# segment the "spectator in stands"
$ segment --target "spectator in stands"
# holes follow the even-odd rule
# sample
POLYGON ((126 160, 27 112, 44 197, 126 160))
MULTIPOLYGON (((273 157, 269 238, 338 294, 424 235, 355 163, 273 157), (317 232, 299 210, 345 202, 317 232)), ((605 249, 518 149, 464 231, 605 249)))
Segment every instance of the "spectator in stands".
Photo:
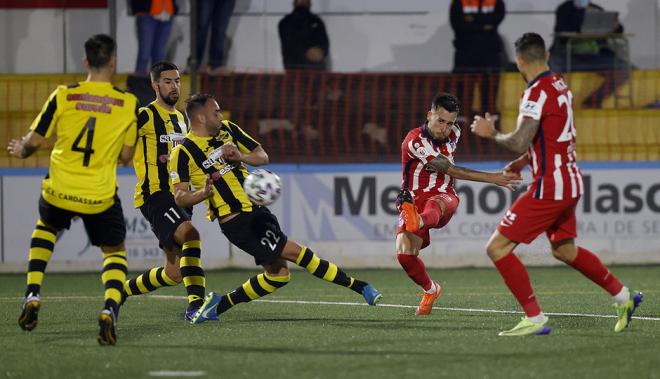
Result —
MULTIPOLYGON (((604 80, 603 84, 586 98, 583 103, 582 107, 600 107, 603 100, 628 79, 628 73, 624 69, 628 63, 618 57, 616 51, 611 47, 607 38, 599 38, 587 39, 581 38, 571 40, 571 71, 610 71, 603 74, 604 80)), ((554 33, 582 33, 582 27, 586 12, 603 12, 604 9, 588 0, 567 0, 558 6, 555 12, 556 19, 554 33)), ((556 36, 550 50, 551 54, 550 63, 551 69, 557 72, 567 72, 567 46, 570 37, 562 36, 556 36)), ((623 26, 617 21, 608 33, 623 33, 623 26)))
POLYGON ((149 72, 149 68, 151 64, 165 60, 166 48, 172 26, 172 17, 177 13, 178 9, 174 0, 131 0, 131 13, 136 16, 136 20, 138 41, 138 51, 135 71, 136 75, 147 76, 149 72))
POLYGON ((198 0, 197 11, 197 21, 196 56, 199 72, 214 75, 220 74, 224 69, 226 58, 225 46, 227 37, 226 33, 236 4, 236 0, 198 0), (201 65, 206 48, 207 37, 209 33, 210 28, 210 41, 208 59, 208 65, 201 65))
POLYGON ((456 87, 450 90, 462 98, 466 117, 471 118, 472 101, 475 83, 480 83, 481 112, 487 111, 491 113, 496 113, 495 105, 499 82, 499 73, 502 69, 506 59, 501 38, 498 32, 498 27, 505 17, 505 6, 503 0, 452 0, 450 8, 450 22, 455 34, 454 43, 455 50, 453 73, 468 74, 467 77, 457 76, 454 83, 456 87))
POLYGON ((278 27, 281 44, 281 48, 284 66, 286 70, 301 69, 328 70, 328 64, 329 42, 324 23, 320 17, 310 11, 311 5, 311 0, 294 0, 293 4, 294 8, 292 12, 285 16, 279 23, 278 27))

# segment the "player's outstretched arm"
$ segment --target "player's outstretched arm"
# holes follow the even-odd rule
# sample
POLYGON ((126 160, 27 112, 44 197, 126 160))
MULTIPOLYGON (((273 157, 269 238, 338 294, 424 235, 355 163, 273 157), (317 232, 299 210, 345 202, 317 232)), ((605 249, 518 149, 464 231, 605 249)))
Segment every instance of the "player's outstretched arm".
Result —
POLYGON ((524 169, 529 162, 529 156, 527 152, 525 152, 525 153, 515 160, 506 165, 503 170, 506 173, 512 173, 520 175, 522 170, 524 169))
POLYGON ((260 146, 258 146, 251 151, 246 153, 240 151, 236 145, 229 143, 221 146, 221 151, 224 158, 227 162, 244 162, 252 166, 260 166, 265 165, 269 163, 269 158, 267 154, 264 149, 260 146))
POLYGON ((177 205, 183 208, 191 207, 205 200, 213 195, 213 181, 209 178, 207 178, 204 188, 194 191, 190 191, 190 186, 188 182, 180 182, 173 185, 175 201, 177 205))
POLYGON ((540 121, 529 118, 523 118, 518 124, 516 128, 513 132, 505 134, 501 133, 495 129, 494 121, 489 113, 486 113, 485 117, 476 116, 471 126, 471 131, 481 137, 491 139, 500 145, 508 149, 517 153, 524 153, 532 142, 538 131, 540 125, 540 121))
POLYGON ((34 153, 45 139, 45 137, 40 134, 33 131, 30 131, 28 134, 20 139, 12 139, 8 144, 7 149, 11 156, 23 159, 28 157, 34 153))
POLYGON ((507 188, 512 191, 516 190, 521 183, 520 174, 498 172, 500 173, 492 173, 479 171, 453 165, 445 156, 439 155, 429 162, 427 166, 440 173, 446 174, 456 179, 460 179, 473 181, 490 183, 507 188))

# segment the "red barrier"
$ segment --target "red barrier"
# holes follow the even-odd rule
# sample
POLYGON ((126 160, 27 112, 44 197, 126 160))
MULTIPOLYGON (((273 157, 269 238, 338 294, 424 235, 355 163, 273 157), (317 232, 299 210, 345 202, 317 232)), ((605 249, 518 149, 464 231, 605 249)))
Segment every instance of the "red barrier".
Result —
MULTIPOLYGON (((435 94, 442 91, 455 92, 459 89, 472 102, 472 97, 466 94, 483 80, 480 75, 422 74, 344 74, 307 71, 295 71, 282 74, 235 73, 230 75, 202 78, 202 91, 215 94, 220 101, 220 107, 230 112, 230 118, 265 145, 273 162, 396 162, 400 160, 400 145, 407 131, 422 124, 435 94)), ((464 110, 459 120, 462 128, 462 146, 459 150, 460 160, 467 161, 490 159, 509 159, 511 155, 488 141, 478 139, 467 130, 474 111, 464 110)), ((496 111, 495 98, 491 93, 490 102, 484 109, 496 111)), ((489 77, 491 81, 500 79, 489 77)))

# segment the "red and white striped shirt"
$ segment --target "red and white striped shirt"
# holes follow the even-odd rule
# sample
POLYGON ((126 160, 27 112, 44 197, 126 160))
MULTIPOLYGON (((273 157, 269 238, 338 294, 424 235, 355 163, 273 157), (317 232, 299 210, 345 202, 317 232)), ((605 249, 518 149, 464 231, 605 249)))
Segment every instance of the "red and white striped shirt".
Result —
POLYGON ((576 155, 576 132, 574 122, 572 104, 572 94, 568 87, 560 76, 550 71, 546 71, 529 83, 528 87, 524 92, 520 104, 518 124, 524 119, 529 118, 540 121, 540 127, 532 143, 528 149, 531 169, 534 180, 528 191, 534 192, 534 198, 541 199, 560 200, 578 197, 583 194, 584 188, 582 176, 577 164, 576 155))
POLYGON ((445 156, 450 162, 454 163, 454 154, 460 135, 460 129, 452 125, 452 133, 443 141, 437 141, 432 137, 427 128, 427 123, 408 132, 402 144, 402 187, 410 190, 415 197, 424 196, 429 196, 440 193, 449 193, 456 196, 454 188, 454 179, 448 175, 439 173, 426 167, 427 163, 440 155, 445 156))

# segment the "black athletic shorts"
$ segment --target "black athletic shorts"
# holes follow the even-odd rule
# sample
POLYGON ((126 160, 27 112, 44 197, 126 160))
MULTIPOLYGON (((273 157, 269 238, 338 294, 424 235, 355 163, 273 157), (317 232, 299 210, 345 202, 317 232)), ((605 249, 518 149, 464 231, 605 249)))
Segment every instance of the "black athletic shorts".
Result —
POLYGON ((282 232, 276 216, 271 213, 267 208, 254 205, 252 212, 243 212, 234 218, 227 222, 220 224, 221 230, 231 243, 253 256, 257 265, 267 264, 271 264, 280 258, 288 237, 282 232))
POLYGON ((71 225, 71 220, 75 217, 81 217, 88 236, 92 245, 97 246, 116 246, 120 245, 124 242, 126 235, 126 225, 119 197, 115 195, 113 205, 105 211, 95 214, 85 214, 62 209, 51 204, 41 197, 39 200, 39 214, 42 222, 58 231, 65 229, 69 229, 71 225))
POLYGON ((174 234, 177 229, 182 223, 191 219, 188 211, 178 206, 175 201, 172 193, 164 191, 159 191, 150 195, 139 209, 150 224, 153 232, 159 241, 159 245, 162 249, 171 250, 175 245, 179 247, 174 240, 174 234))

